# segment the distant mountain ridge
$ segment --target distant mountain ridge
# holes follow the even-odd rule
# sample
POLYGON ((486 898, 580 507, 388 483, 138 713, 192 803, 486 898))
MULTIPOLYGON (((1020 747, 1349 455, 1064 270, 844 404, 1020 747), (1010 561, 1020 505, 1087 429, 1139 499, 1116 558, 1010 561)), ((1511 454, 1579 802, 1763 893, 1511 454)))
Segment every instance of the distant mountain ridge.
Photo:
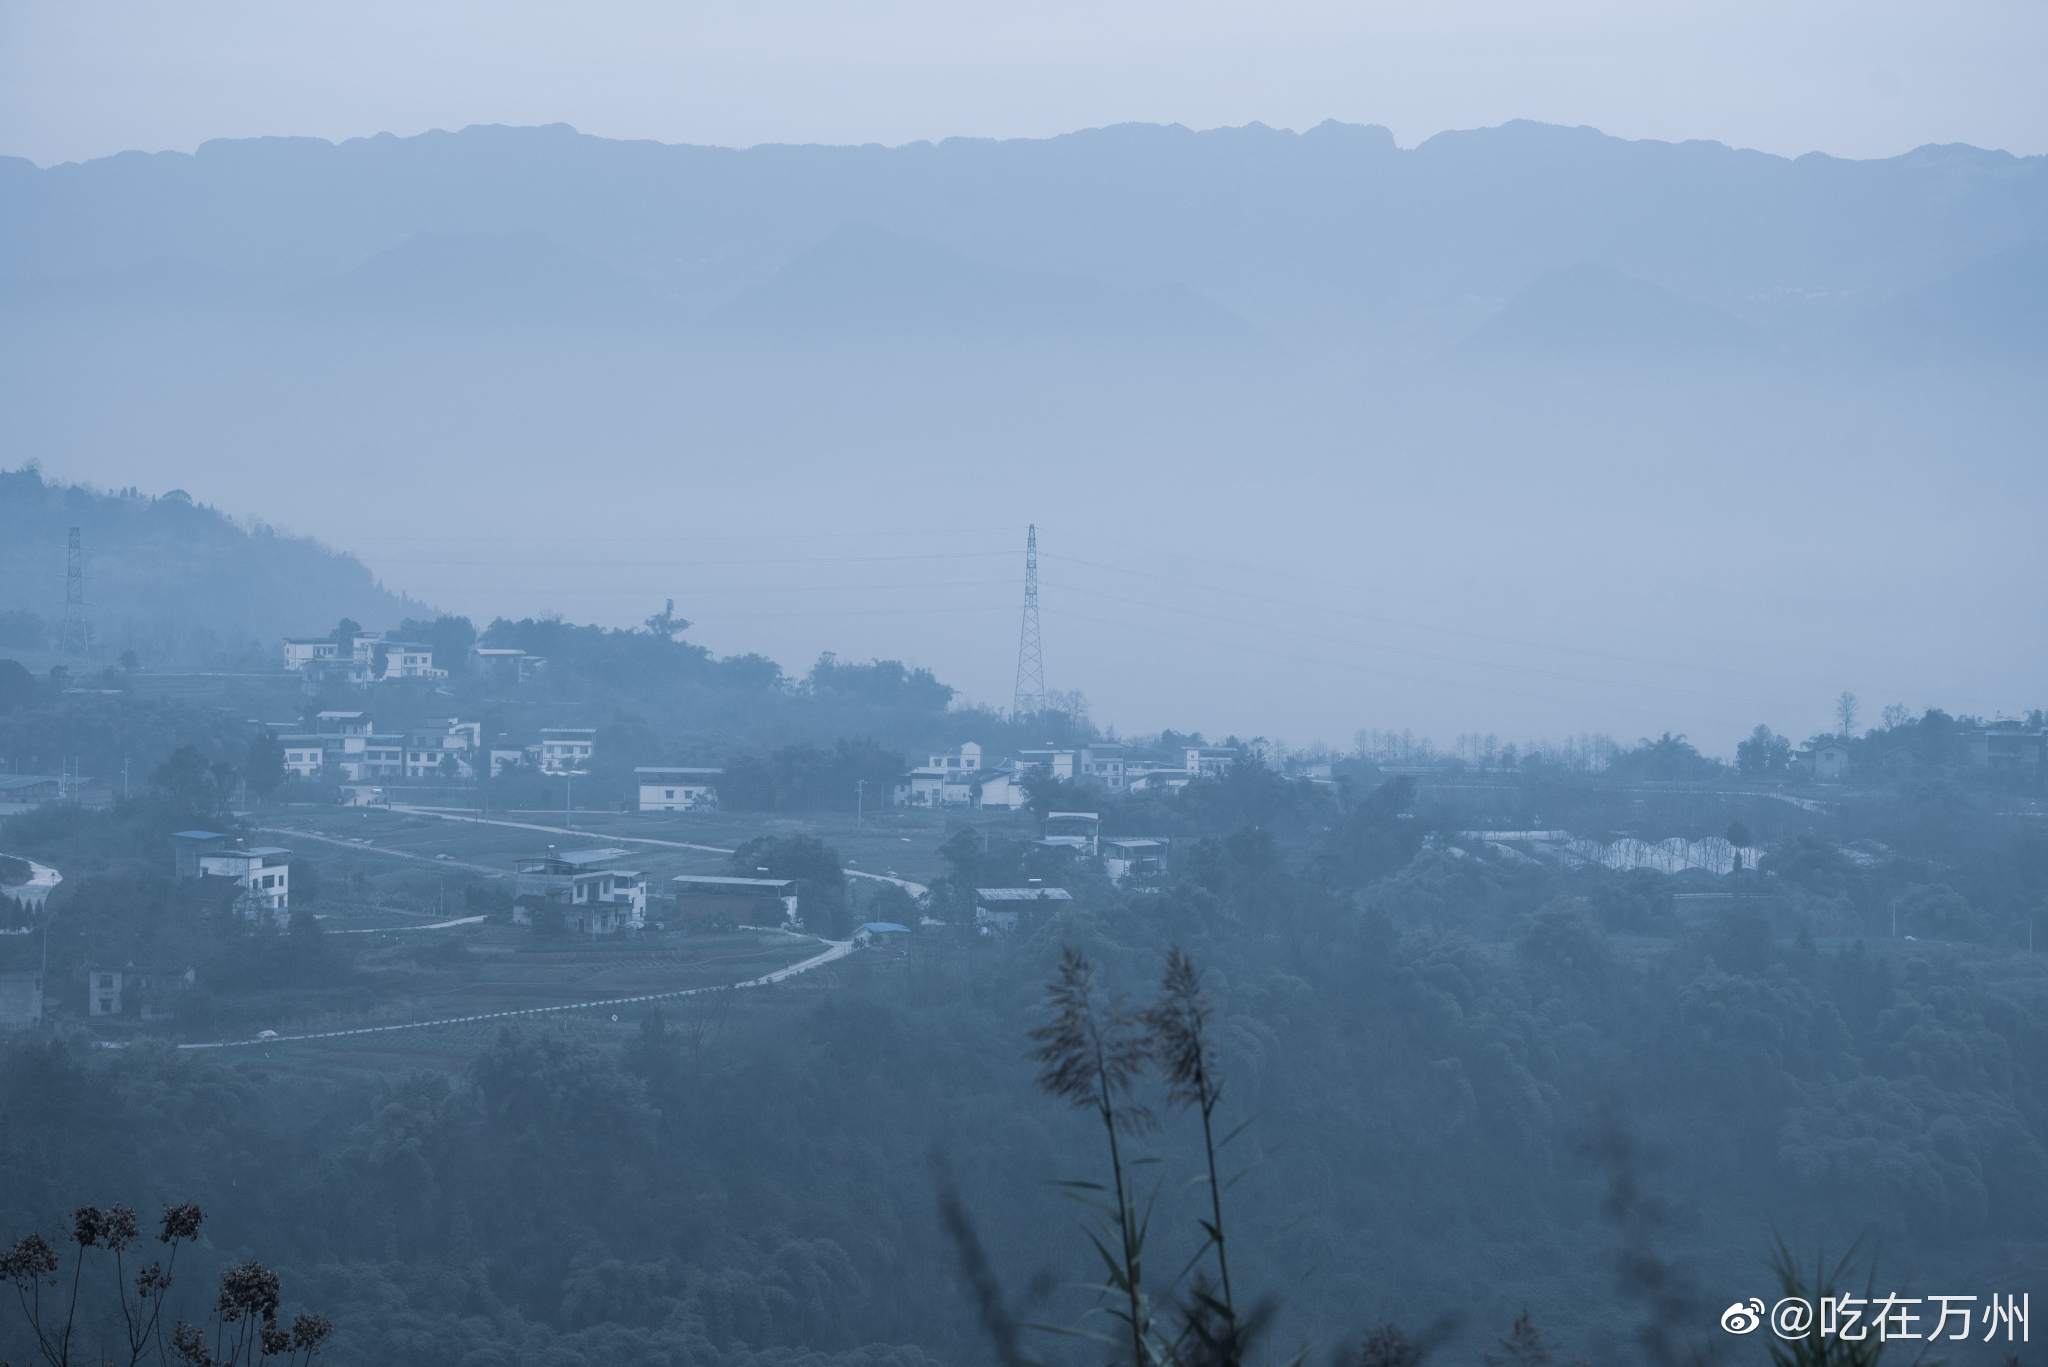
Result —
POLYGON ((543 239, 633 281, 697 319, 759 287, 850 220, 933 243, 991 267, 1088 278, 1131 296, 1165 288, 1210 301, 1280 342, 1435 348, 1456 341, 1537 276, 1589 260, 1757 325, 1799 315, 1849 316, 2048 232, 2048 159, 1940 146, 1881 161, 1778 157, 1707 143, 1628 142, 1589 130, 1516 122, 1398 148, 1384 129, 1327 123, 1299 134, 1258 126, 1207 131, 1129 124, 1041 140, 951 140, 898 147, 759 147, 741 150, 608 141, 554 125, 348 140, 264 139, 207 143, 195 154, 131 154, 47 169, 0 159, 0 252, 17 278, 80 275, 176 257, 282 290, 310 288, 415 240, 543 239))

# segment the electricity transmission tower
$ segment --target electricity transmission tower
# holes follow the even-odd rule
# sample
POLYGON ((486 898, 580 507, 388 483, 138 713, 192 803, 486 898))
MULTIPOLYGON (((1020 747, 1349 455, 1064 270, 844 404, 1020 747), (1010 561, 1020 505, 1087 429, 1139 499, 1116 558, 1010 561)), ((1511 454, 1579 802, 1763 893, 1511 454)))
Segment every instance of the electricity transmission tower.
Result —
POLYGON ((67 567, 66 603, 58 654, 82 665, 86 661, 89 643, 89 630, 85 613, 84 586, 84 554, 82 549, 80 528, 69 528, 67 567))
POLYGON ((1045 711, 1046 697, 1042 659, 1039 615, 1035 523, 1029 527, 1027 543, 1025 594, 1013 709, 1013 715, 1019 718, 1045 711))

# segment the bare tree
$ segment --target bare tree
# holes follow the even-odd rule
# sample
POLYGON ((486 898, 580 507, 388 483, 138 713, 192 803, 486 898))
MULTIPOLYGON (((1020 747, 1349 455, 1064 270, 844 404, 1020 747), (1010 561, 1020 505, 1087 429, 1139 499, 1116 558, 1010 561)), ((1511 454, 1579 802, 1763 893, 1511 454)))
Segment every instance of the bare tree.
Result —
POLYGON ((1835 703, 1835 714, 1838 721, 1838 735, 1845 740, 1853 738, 1855 727, 1860 715, 1860 706, 1857 698, 1852 692, 1845 690, 1839 696, 1835 703))

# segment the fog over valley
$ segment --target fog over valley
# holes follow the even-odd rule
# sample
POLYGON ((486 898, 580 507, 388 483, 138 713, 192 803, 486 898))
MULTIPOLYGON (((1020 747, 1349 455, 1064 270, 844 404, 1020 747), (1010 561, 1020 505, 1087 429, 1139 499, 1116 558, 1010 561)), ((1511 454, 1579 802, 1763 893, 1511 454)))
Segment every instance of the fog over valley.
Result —
POLYGON ((734 151, 600 141, 557 126, 325 143, 278 138, 56 167, 6 166, 8 402, 19 447, 53 476, 193 496, 358 554, 387 584, 446 611, 632 624, 669 596, 719 652, 914 659, 987 702, 1009 691, 1023 524, 1043 529, 1049 668, 1125 728, 1180 724, 1339 742, 1366 724, 1534 735, 1679 728, 1724 755, 1760 716, 1819 730, 1834 692, 2011 711, 2040 650, 2005 623, 2034 603, 2048 173, 2040 160, 1949 146, 1876 163, 1780 157, 1526 124, 1442 136, 1403 151, 1380 129, 1328 125, 1303 133, 1123 126, 1048 141, 734 151))
POLYGON ((2048 25, 2020 10, 1505 7, 1059 10, 765 7, 200 6, 134 15, 83 2, 1 15, 0 204, 0 1367, 2029 1367, 2048 1249, 2048 169, 2035 94, 2048 25), (935 123, 1059 135, 862 140, 935 123), (193 136, 193 131, 384 129, 371 136, 193 136), (1268 125, 1310 103, 1378 118, 1268 125))

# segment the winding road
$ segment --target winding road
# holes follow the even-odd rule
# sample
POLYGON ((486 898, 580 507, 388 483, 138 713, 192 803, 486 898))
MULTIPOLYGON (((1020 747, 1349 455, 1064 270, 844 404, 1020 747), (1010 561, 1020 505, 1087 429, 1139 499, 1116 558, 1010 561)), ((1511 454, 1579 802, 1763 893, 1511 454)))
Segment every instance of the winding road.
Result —
POLYGON ((295 1035, 273 1035, 263 1038, 180 1044, 180 1050, 222 1049, 290 1042, 335 1039, 527 1017, 553 1013, 594 1010, 774 984, 847 956, 853 950, 853 943, 825 941, 825 952, 757 978, 724 986, 700 987, 583 1002, 388 1025, 295 1035))
MULTIPOLYGON (((630 844, 639 844, 723 854, 735 853, 734 849, 645 837, 637 837, 601 832, 576 831, 545 825, 476 817, 410 805, 392 804, 388 810, 418 816, 429 817, 466 824, 480 824, 543 832, 559 836, 571 835, 630 844)), ((845 876, 895 884, 915 898, 929 891, 926 885, 891 875, 876 874, 853 869, 842 869, 845 876)))

